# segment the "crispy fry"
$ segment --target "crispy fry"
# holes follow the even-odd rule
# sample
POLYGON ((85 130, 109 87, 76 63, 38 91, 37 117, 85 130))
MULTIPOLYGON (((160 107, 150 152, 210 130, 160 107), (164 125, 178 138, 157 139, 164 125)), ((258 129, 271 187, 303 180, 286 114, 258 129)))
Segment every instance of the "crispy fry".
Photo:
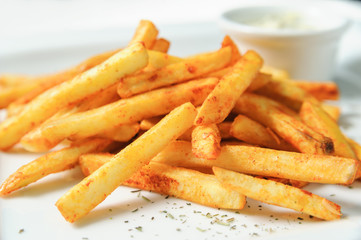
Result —
POLYGON ((305 101, 309 101, 315 104, 320 104, 318 100, 312 95, 303 89, 292 83, 292 81, 287 81, 271 80, 265 85, 257 90, 256 93, 260 94, 275 100, 287 106, 296 111, 299 111, 303 102, 305 101))
POLYGON ((215 166, 249 174, 288 179, 310 182, 337 184, 351 184, 354 180, 355 174, 358 168, 359 162, 353 159, 330 156, 297 153, 243 145, 223 145, 221 149, 221 153, 218 158, 211 160, 195 157, 192 153, 191 143, 184 141, 177 141, 172 143, 155 157, 152 161, 160 162, 170 165, 191 168, 198 167, 210 167, 215 166))
POLYGON ((140 129, 143 130, 148 130, 159 122, 162 118, 163 117, 153 117, 151 118, 143 119, 140 123, 140 129))
POLYGON ((209 53, 202 54, 185 59, 182 61, 177 63, 171 64, 152 72, 146 72, 130 77, 122 79, 118 86, 118 94, 123 98, 128 98, 134 95, 162 87, 196 78, 205 74, 222 68, 229 63, 231 56, 231 51, 230 47, 225 47, 217 51, 209 53))
POLYGON ((273 67, 269 65, 263 65, 261 72, 264 73, 272 75, 272 78, 276 80, 289 80, 290 78, 289 73, 287 71, 273 67))
POLYGON ((291 82, 294 84, 303 89, 321 101, 324 100, 339 100, 340 96, 340 92, 338 87, 336 83, 332 82, 313 82, 296 80, 291 82))
POLYGON ((0 109, 7 107, 9 104, 25 95, 29 92, 35 89, 36 89, 39 84, 36 80, 31 82, 27 83, 17 86, 11 86, 1 89, 0 90, 0 109))
POLYGON ((216 124, 208 124, 210 125, 197 126, 193 129, 192 134, 192 151, 195 156, 201 158, 210 159, 214 159, 218 157, 220 153, 221 149, 220 144, 221 140, 221 136, 218 128, 216 124))
POLYGON ((104 139, 94 139, 88 140, 82 142, 60 150, 48 153, 25 165, 21 167, 14 173, 8 177, 0 187, 0 195, 5 195, 9 194, 14 191, 24 187, 50 174, 55 173, 66 170, 72 168, 77 164, 79 156, 86 153, 100 151, 104 150, 112 141, 104 139))
POLYGON ((15 86, 19 87, 21 85, 29 83, 37 79, 36 78, 36 77, 26 75, 14 74, 3 74, 1 75, 0 76, 0 87, 8 87, 15 86))
MULTIPOLYGON (((259 72, 250 84, 247 89, 248 92, 252 92, 262 87, 268 83, 271 79, 271 75, 259 72)), ((226 67, 217 71, 215 71, 207 74, 206 73, 204 77, 214 77, 221 78, 232 70, 232 66, 228 67, 226 67)))
POLYGON ((113 129, 109 130, 106 131, 97 135, 96 137, 104 138, 113 140, 119 142, 127 142, 131 140, 139 131, 140 128, 138 123, 134 123, 130 124, 127 124, 118 126, 113 129))
POLYGON ((141 44, 136 44, 116 54, 101 64, 79 75, 70 81, 65 82, 43 93, 26 106, 21 113, 8 119, 1 123, 0 128, 0 149, 4 150, 10 148, 19 141, 21 137, 32 129, 39 125, 63 107, 69 104, 80 100, 91 94, 92 94, 112 85, 122 76, 133 73, 143 67, 147 64, 147 52, 141 44))
POLYGON ((304 153, 319 154, 332 154, 334 150, 332 140, 316 132, 300 121, 296 118, 288 114, 293 112, 280 104, 265 97, 249 93, 244 93, 238 100, 234 109, 235 112, 245 115, 271 129, 278 135, 291 144, 299 151, 304 153))
MULTIPOLYGON (((355 153, 358 160, 361 161, 361 148, 360 144, 359 144, 355 141, 352 139, 346 137, 346 138, 348 142, 352 148, 354 152, 355 153)), ((361 162, 359 162, 359 166, 357 171, 356 174, 355 179, 360 179, 361 177, 361 162)))
POLYGON ((261 124, 245 116, 240 114, 234 120, 231 126, 230 130, 230 134, 234 137, 247 143, 280 150, 292 151, 296 151, 293 146, 279 137, 270 129, 265 127, 261 124))
POLYGON ((330 220, 339 219, 341 215, 341 207, 338 205, 326 199, 307 191, 279 183, 274 181, 261 179, 215 167, 214 166, 213 170, 218 180, 220 180, 224 186, 228 187, 233 190, 237 191, 249 197, 266 203, 288 208, 298 211, 306 213, 324 220, 330 220))
POLYGON ((160 38, 156 39, 152 47, 151 48, 152 50, 161 52, 166 53, 168 52, 170 46, 170 42, 167 40, 163 38, 160 38))
POLYGON ((240 95, 245 91, 257 74, 263 63, 263 61, 255 51, 247 51, 242 57, 233 67, 231 72, 225 75, 206 99, 199 110, 195 121, 195 125, 203 125, 222 122, 228 115, 231 111, 240 95))
POLYGON ((223 40, 222 43, 222 47, 227 47, 227 46, 231 47, 232 55, 231 59, 230 64, 231 65, 235 64, 241 57, 241 54, 237 46, 231 38, 227 35, 226 35, 223 40))
POLYGON ((182 84, 167 88, 160 89, 138 95, 132 98, 126 99, 122 99, 118 101, 99 108, 75 114, 46 123, 23 137, 21 143, 28 151, 44 151, 52 148, 69 136, 84 138, 95 135, 123 124, 132 123, 147 118, 163 115, 167 113, 176 107, 186 102, 190 101, 195 105, 201 104, 212 89, 217 84, 218 80, 214 78, 195 80, 182 84))
POLYGON ((323 103, 322 106, 323 110, 337 122, 338 122, 339 119, 341 114, 341 110, 340 107, 336 106, 323 103))
POLYGON ((111 161, 104 165, 70 190, 57 201, 56 205, 61 213, 68 222, 73 222, 85 215, 101 202, 122 183, 150 161, 154 156, 179 136, 191 126, 196 114, 196 108, 190 103, 186 103, 171 112, 156 125, 114 156, 111 161), (151 148, 147 147, 151 144, 151 148))
POLYGON ((132 39, 131 40, 129 44, 129 46, 133 45, 135 43, 142 42, 145 46, 147 49, 151 49, 155 42, 158 35, 158 31, 154 24, 151 21, 147 20, 141 20, 138 25, 132 39))
MULTIPOLYGON (((216 180, 215 176, 188 169, 171 166, 159 163, 152 162, 144 167, 123 183, 123 185, 128 186, 172 196, 215 208, 230 209, 242 209, 246 201, 244 196, 236 192, 226 189, 216 180)), ((90 174, 108 161, 110 161, 112 156, 108 154, 86 154, 81 156, 80 161, 80 165, 83 172, 86 176, 90 174)))
POLYGON ((232 124, 233 123, 229 121, 226 121, 222 122, 217 125, 222 139, 224 140, 225 139, 230 139, 234 137, 230 134, 230 129, 232 124))
POLYGON ((66 81, 70 80, 76 76, 100 64, 115 54, 118 50, 114 51, 110 51, 103 53, 97 55, 89 58, 72 68, 57 73, 44 76, 38 77, 36 81, 37 83, 34 89, 10 104, 8 107, 8 111, 11 112, 9 115, 15 115, 21 111, 25 106, 28 103, 42 93, 49 89, 66 81))
POLYGON ((341 130, 337 124, 322 108, 317 105, 310 102, 305 101, 301 107, 300 114, 301 118, 305 124, 327 137, 331 138, 333 142, 334 148, 334 155, 344 157, 356 159, 356 155, 341 131, 341 130))

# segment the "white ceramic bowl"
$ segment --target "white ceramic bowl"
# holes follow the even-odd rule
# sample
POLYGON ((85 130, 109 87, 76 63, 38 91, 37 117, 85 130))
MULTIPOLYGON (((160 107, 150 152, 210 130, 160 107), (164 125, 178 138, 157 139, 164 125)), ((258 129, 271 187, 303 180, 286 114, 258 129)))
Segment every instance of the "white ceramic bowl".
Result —
POLYGON ((324 8, 315 8, 311 6, 299 5, 286 5, 273 5, 247 6, 229 10, 223 13, 219 20, 219 24, 226 34, 230 35, 239 46, 242 52, 251 49, 256 50, 263 57, 265 64, 286 70, 292 78, 322 81, 323 80, 332 80, 333 72, 335 65, 336 54, 340 39, 349 24, 348 20, 328 11, 324 8), (283 28, 286 24, 292 24, 290 26, 283 28), (260 22, 261 26, 253 26, 260 22))

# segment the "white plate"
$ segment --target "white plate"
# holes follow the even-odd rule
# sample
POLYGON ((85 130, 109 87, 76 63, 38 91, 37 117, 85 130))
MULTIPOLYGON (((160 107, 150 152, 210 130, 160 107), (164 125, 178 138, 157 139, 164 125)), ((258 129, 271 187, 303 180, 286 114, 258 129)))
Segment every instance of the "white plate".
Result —
MULTIPOLYGON (((91 240, 100 239, 219 239, 254 239, 258 237, 274 239, 318 239, 322 238, 335 239, 361 239, 361 182, 356 182, 351 187, 341 186, 311 184, 306 189, 329 199, 341 205, 343 216, 340 221, 326 222, 289 210, 249 200, 245 208, 239 212, 214 209, 185 201, 145 191, 131 193, 134 189, 120 187, 86 217, 73 224, 67 223, 62 217, 54 205, 57 199, 82 178, 79 168, 49 176, 7 197, 0 199, 0 240, 25 239, 87 239, 91 240), (232 218, 236 219, 228 226, 212 223, 217 217, 225 222, 232 218), (152 202, 146 201, 142 196, 148 197, 152 202), (212 218, 206 217, 207 213, 212 214, 212 218), (137 230, 139 226, 143 227, 141 231, 137 230)), ((76 37, 67 35, 67 44, 62 45, 57 43, 52 48, 48 42, 44 50, 41 43, 28 51, 9 53, 0 56, 0 72, 39 73, 51 72, 70 66, 87 57, 99 52, 123 46, 131 37, 124 34, 114 34, 114 31, 122 33, 121 29, 104 30, 102 39, 96 38, 93 42, 88 40, 93 36, 97 36, 98 32, 85 32, 76 37), (72 37, 74 37, 74 45, 70 44, 72 37), (86 44, 80 44, 82 38, 86 44)), ((339 64, 337 79, 343 91, 343 100, 339 103, 343 109, 341 125, 347 135, 361 143, 361 110, 359 93, 361 89, 359 75, 352 59, 361 58, 360 51, 352 35, 359 36, 360 32, 359 28, 354 28, 345 39, 341 51, 342 60, 339 64)), ((223 36, 213 22, 189 25, 167 26, 160 26, 162 36, 166 37, 172 41, 171 53, 182 56, 217 49, 223 36)), ((3 181, 20 166, 34 159, 40 155, 25 153, 0 153, 0 181, 3 181)), ((127 28, 123 31, 131 34, 127 28)))

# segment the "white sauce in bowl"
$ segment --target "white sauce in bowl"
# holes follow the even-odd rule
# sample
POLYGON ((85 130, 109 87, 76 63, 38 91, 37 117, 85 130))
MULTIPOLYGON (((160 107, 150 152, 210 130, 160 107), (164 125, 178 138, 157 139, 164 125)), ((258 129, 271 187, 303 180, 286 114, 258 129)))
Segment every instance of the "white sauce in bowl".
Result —
POLYGON ((266 14, 256 19, 245 21, 242 23, 250 26, 255 27, 266 29, 281 30, 315 30, 318 28, 306 22, 304 18, 299 14, 295 12, 286 12, 284 13, 280 13, 266 14))

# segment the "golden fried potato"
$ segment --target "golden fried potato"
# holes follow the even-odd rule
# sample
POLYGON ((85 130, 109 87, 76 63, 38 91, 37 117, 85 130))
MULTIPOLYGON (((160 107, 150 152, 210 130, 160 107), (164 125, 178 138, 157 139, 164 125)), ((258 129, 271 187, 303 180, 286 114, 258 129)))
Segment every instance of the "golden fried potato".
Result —
POLYGON ((50 89, 41 94, 24 108, 19 114, 7 119, 0 124, 0 149, 4 150, 8 149, 18 142, 27 132, 39 125, 58 111, 69 104, 83 99, 89 95, 97 92, 114 84, 119 78, 132 73, 146 66, 148 62, 147 51, 141 44, 136 44, 125 49, 114 55, 101 64, 81 74, 69 81, 65 82, 50 89))
POLYGON ((216 167, 212 168, 218 180, 227 187, 251 198, 270 204, 288 208, 298 211, 306 213, 324 220, 332 220, 339 219, 341 215, 341 207, 338 205, 324 198, 301 189, 270 180, 268 180, 257 178, 216 167))
POLYGON ((130 177, 142 167, 147 164, 153 157, 190 127, 191 127, 196 115, 196 108, 190 103, 186 103, 173 110, 156 125, 146 132, 117 154, 111 160, 71 189, 58 200, 56 205, 61 213, 68 222, 73 222, 85 215, 101 202, 122 183, 130 177))
POLYGON ((228 116, 240 95, 246 90, 256 76, 263 63, 263 61, 257 53, 253 51, 247 51, 237 63, 233 66, 232 71, 226 74, 220 81, 214 89, 208 96, 202 105, 195 121, 195 125, 217 124, 223 121, 228 116))
POLYGON ((159 89, 135 96, 131 98, 120 100, 102 107, 83 112, 73 114, 69 116, 50 121, 45 123, 38 128, 24 136, 21 140, 21 143, 25 149, 36 152, 49 150, 65 139, 71 136, 80 139, 93 136, 123 124, 133 123, 143 119, 162 115, 166 114, 176 107, 186 102, 190 101, 195 105, 201 104, 209 93, 217 83, 219 79, 213 78, 196 80, 166 88, 159 89))

